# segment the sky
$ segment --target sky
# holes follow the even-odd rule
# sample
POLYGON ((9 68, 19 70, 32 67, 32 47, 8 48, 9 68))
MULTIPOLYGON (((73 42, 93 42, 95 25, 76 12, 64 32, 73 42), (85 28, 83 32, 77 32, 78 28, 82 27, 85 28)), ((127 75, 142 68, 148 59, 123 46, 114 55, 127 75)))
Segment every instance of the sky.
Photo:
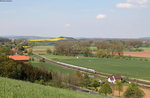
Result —
POLYGON ((150 0, 12 0, 12 2, 1 2, 7 0, 1 0, 0 5, 0 36, 14 35, 21 36, 32 36, 55 37, 64 36, 71 37, 75 37, 96 38, 133 38, 146 37, 150 37, 150 0))

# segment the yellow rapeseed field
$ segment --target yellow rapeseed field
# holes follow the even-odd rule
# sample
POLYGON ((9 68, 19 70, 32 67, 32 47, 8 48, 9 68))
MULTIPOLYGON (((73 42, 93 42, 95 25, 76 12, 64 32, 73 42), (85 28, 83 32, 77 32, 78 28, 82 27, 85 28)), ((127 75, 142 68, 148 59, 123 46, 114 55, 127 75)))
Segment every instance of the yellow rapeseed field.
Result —
POLYGON ((55 41, 64 40, 68 40, 65 38, 53 38, 51 39, 29 39, 29 41, 55 41))

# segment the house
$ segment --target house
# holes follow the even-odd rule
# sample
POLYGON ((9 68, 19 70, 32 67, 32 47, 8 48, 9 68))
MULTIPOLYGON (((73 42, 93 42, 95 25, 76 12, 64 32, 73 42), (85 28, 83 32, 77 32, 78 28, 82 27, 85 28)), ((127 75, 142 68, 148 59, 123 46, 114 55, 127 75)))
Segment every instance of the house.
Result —
POLYGON ((18 51, 16 48, 12 48, 11 50, 16 56, 18 51))
POLYGON ((15 48, 12 48, 11 51, 15 52, 19 51, 15 48))
POLYGON ((116 81, 118 80, 122 80, 122 79, 121 75, 115 74, 108 77, 108 82, 115 84, 116 81))
POLYGON ((29 56, 19 55, 11 55, 13 56, 9 56, 7 57, 15 61, 24 62, 29 62, 30 61, 30 57, 29 56))

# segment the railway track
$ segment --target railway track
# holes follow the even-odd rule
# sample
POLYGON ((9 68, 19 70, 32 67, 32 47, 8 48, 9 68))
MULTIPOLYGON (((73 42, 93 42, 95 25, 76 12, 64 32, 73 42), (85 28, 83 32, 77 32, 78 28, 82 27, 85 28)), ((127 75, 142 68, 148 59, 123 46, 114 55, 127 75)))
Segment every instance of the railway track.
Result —
MULTIPOLYGON (((34 57, 38 58, 38 59, 45 59, 45 62, 52 63, 52 64, 55 64, 62 67, 66 67, 66 68, 73 69, 73 70, 79 70, 79 71, 87 72, 87 71, 84 71, 79 69, 76 69, 76 68, 71 68, 71 67, 64 66, 64 65, 56 62, 57 61, 49 60, 49 59, 47 59, 46 57, 33 53, 34 57)), ((138 79, 132 79, 131 78, 130 79, 128 78, 127 80, 126 77, 123 77, 125 80, 129 82, 134 82, 137 83, 138 85, 145 86, 145 87, 150 87, 150 82, 148 82, 143 80, 143 81, 138 79)), ((104 73, 99 73, 99 72, 97 72, 95 73, 97 76, 104 77, 104 78, 108 78, 110 75, 107 74, 104 74, 104 73)), ((88 73, 92 73, 92 72, 88 72, 88 73)), ((94 74, 94 73, 93 74, 94 74)))

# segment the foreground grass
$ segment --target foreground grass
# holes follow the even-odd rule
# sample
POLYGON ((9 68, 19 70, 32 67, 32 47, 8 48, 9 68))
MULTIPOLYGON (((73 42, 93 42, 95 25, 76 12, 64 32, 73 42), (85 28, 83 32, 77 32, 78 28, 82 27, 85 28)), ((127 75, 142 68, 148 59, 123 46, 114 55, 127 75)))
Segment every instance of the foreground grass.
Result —
POLYGON ((120 74, 128 77, 137 78, 141 79, 150 80, 150 70, 149 72, 150 66, 150 61, 146 61, 132 60, 119 59, 115 59, 109 58, 110 59, 102 58, 86 57, 79 57, 79 59, 78 59, 75 57, 60 56, 48 55, 43 55, 46 57, 50 59, 53 59, 54 60, 63 62, 75 65, 89 68, 94 69, 98 72, 101 72, 111 74, 120 74))
POLYGON ((63 89, 56 88, 48 86, 45 86, 37 84, 26 82, 15 80, 11 79, 3 78, 0 77, 0 98, 105 98, 107 97, 92 95, 80 92, 74 91, 63 89))

